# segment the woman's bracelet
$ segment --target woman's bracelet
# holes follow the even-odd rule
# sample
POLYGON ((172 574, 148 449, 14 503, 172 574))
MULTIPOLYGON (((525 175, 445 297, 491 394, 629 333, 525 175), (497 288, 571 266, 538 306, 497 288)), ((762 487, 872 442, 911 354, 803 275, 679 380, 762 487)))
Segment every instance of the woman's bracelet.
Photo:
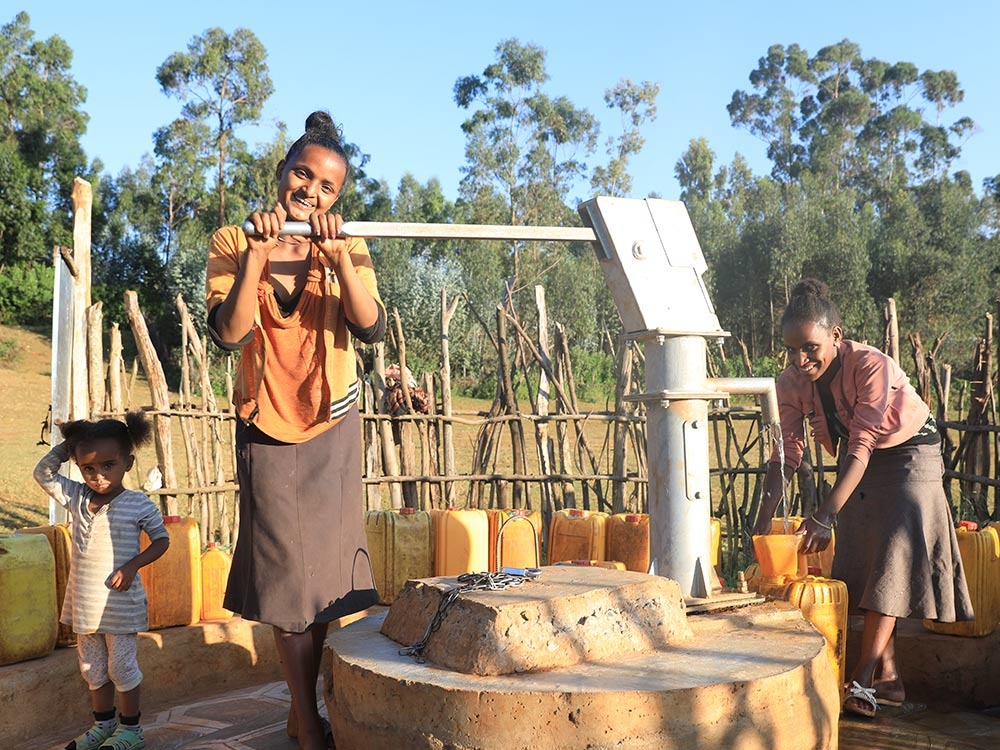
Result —
POLYGON ((832 524, 826 524, 822 522, 817 519, 815 513, 810 516, 810 520, 811 520, 815 523, 823 528, 828 530, 832 530, 833 526, 832 524))

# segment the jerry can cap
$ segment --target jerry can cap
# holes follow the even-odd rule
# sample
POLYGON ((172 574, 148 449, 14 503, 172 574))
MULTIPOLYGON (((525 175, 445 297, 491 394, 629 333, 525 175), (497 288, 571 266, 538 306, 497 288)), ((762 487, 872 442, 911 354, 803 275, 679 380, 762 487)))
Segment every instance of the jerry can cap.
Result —
POLYGON ((570 517, 583 517, 587 514, 587 510, 575 508, 570 508, 566 510, 570 517))
POLYGON ((418 512, 418 508, 406 507, 399 508, 399 513, 402 515, 412 515, 418 512))
POLYGON ((162 519, 164 523, 176 523, 181 522, 182 518, 180 515, 163 515, 162 519))

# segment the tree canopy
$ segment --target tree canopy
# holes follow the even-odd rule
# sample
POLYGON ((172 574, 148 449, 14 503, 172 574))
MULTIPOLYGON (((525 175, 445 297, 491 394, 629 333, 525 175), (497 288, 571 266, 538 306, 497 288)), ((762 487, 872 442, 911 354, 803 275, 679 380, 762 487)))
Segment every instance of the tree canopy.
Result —
MULTIPOLYGON (((995 301, 1000 220, 1000 173, 977 188, 954 166, 975 123, 952 113, 965 96, 957 72, 865 57, 858 45, 844 38, 812 53, 797 44, 774 44, 749 68, 747 87, 733 92, 726 107, 732 126, 749 131, 766 145, 770 173, 755 175, 739 153, 723 164, 707 140, 696 135, 676 161, 674 173, 708 262, 707 282, 722 323, 759 363, 773 362, 782 350, 778 323, 792 285, 805 275, 828 281, 843 310, 849 336, 881 345, 883 303, 895 297, 902 330, 932 339, 947 333, 946 358, 963 363, 995 301)), ((301 125, 279 123, 271 141, 252 148, 240 137, 243 128, 257 124, 273 87, 262 42, 248 29, 209 28, 164 60, 153 77, 163 94, 179 102, 177 117, 151 133, 152 154, 114 176, 103 173, 99 160, 89 165, 79 141, 87 126, 86 89, 72 76, 72 50, 58 36, 37 40, 23 11, 0 30, 0 320, 37 320, 53 246, 69 242, 72 178, 82 176, 95 184, 93 231, 95 289, 110 319, 120 319, 122 291, 135 288, 164 354, 169 355, 179 340, 173 303, 180 292, 201 324, 205 251, 210 235, 221 224, 241 221, 252 209, 274 205, 275 170, 301 125)), ((632 197, 630 166, 645 144, 645 129, 657 118, 660 84, 650 81, 603 82, 605 103, 619 127, 602 135, 598 116, 573 102, 549 78, 544 48, 507 38, 485 52, 479 72, 458 71, 451 95, 464 116, 465 158, 457 197, 445 195, 436 179, 423 184, 408 173, 394 187, 370 174, 362 136, 343 123, 353 175, 336 209, 350 219, 578 226, 578 193, 632 197)), ((529 243, 374 240, 370 242, 385 300, 405 320, 408 350, 417 368, 434 369, 441 294, 464 299, 451 330, 453 362, 468 373, 488 372, 495 350, 485 331, 499 303, 534 324, 535 286, 544 286, 550 320, 564 325, 580 355, 606 354, 621 326, 590 246, 529 243)))

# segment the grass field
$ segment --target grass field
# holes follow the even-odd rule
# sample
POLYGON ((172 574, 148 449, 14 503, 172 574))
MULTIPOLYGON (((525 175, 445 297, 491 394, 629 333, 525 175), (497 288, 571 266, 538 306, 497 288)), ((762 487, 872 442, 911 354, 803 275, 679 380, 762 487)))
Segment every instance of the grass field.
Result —
POLYGON ((0 412, 0 443, 3 455, 0 472, 0 530, 9 530, 47 522, 48 498, 31 478, 34 466, 49 447, 38 445, 50 401, 51 346, 48 332, 0 326, 0 401, 4 405, 0 412))

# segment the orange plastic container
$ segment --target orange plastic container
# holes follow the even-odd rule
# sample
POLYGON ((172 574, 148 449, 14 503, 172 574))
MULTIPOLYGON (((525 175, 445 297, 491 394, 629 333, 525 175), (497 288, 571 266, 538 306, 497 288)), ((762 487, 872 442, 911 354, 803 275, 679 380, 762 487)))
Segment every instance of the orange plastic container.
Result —
POLYGON ((231 566, 231 555, 215 543, 210 543, 201 557, 202 600, 201 615, 201 620, 217 620, 231 618, 233 613, 223 607, 228 578, 231 566))
POLYGON ((0 534, 0 666, 45 656, 54 650, 58 633, 58 619, 56 613, 56 585, 55 560, 49 543, 44 536, 37 534, 0 534))
POLYGON ((790 534, 772 534, 765 535, 753 535, 752 540, 755 553, 762 575, 766 577, 796 576, 800 566, 798 550, 801 539, 800 535, 790 534))
POLYGON ((649 533, 649 514, 634 514, 620 513, 609 516, 606 521, 606 547, 605 560, 623 561, 627 570, 648 574, 650 562, 649 533))
MULTIPOLYGON (((798 578, 805 577, 808 573, 810 568, 819 569, 821 576, 826 577, 831 577, 835 546, 835 531, 831 531, 831 541, 828 547, 821 552, 813 553, 804 556, 800 563, 797 573, 798 578)), ((794 534, 803 520, 803 517, 791 516, 787 518, 772 518, 770 534, 794 534)))
POLYGON ((1000 537, 996 526, 992 524, 980 531, 972 531, 961 527, 956 530, 958 544, 975 617, 971 622, 942 623, 924 619, 925 628, 936 633, 969 637, 981 637, 991 634, 1000 622, 1000 537))
POLYGON ((58 622, 64 602, 69 573, 72 550, 72 540, 70 530, 66 524, 22 528, 18 533, 39 534, 46 536, 53 553, 55 566, 56 604, 56 619, 58 624, 57 647, 66 647, 75 646, 77 642, 77 637, 70 626, 58 622))
POLYGON ((809 575, 803 579, 791 581, 786 587, 781 598, 795 605, 801 610, 803 615, 825 638, 828 654, 836 676, 838 686, 843 685, 845 677, 846 639, 848 619, 848 595, 846 583, 838 580, 809 575))
POLYGON ((487 572, 489 568, 489 524, 486 511, 478 509, 465 509, 450 508, 431 512, 434 540, 435 576, 455 576, 465 573, 487 572))
MULTIPOLYGON (((192 517, 164 516, 163 520, 170 537, 170 547, 161 557, 140 571, 142 582, 147 594, 149 630, 197 623, 201 616, 202 600, 201 549, 197 521, 192 517)), ((150 545, 144 534, 140 546, 144 549, 150 545)))
POLYGON ((522 568, 537 567, 541 564, 541 548, 542 520, 540 511, 532 511, 525 509, 488 509, 488 558, 491 571, 496 571, 505 566, 522 568))
POLYGON ((435 575, 431 518, 428 512, 412 508, 402 508, 397 510, 368 511, 365 516, 365 528, 376 587, 382 604, 391 604, 409 579, 429 578, 435 575))
POLYGON ((569 508, 557 511, 553 516, 550 526, 547 554, 548 563, 553 564, 564 561, 579 560, 591 560, 604 561, 606 553, 606 529, 607 513, 569 508))

